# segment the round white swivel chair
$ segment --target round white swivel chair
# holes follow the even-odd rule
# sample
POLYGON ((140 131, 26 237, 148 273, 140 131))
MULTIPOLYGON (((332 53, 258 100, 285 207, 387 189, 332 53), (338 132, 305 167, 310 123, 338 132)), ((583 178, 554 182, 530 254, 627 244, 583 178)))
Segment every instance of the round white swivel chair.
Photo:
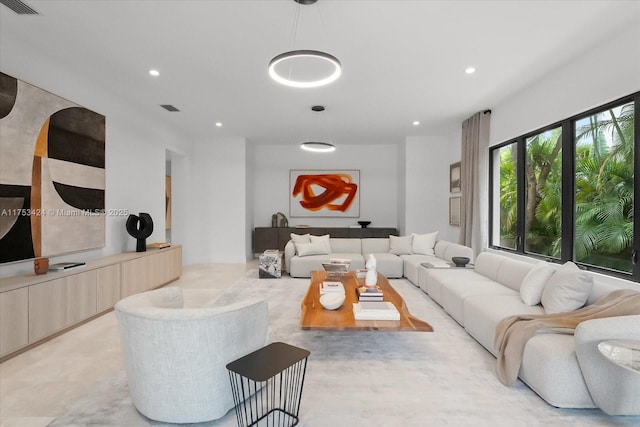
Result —
POLYGON ((266 345, 268 340, 267 302, 260 300, 245 301, 221 307, 183 308, 182 288, 168 287, 129 296, 118 302, 115 307, 131 398, 138 411, 150 419, 171 423, 195 423, 216 419, 225 415, 234 405, 226 364, 266 345))

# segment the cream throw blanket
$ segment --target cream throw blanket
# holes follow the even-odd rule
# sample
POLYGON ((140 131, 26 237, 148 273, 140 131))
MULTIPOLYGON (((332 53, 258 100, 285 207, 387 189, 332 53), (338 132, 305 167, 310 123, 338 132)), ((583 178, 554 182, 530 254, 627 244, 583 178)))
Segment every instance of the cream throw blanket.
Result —
POLYGON ((583 321, 591 319, 629 315, 640 315, 640 292, 626 289, 614 291, 590 305, 571 312, 546 315, 516 315, 508 317, 499 322, 497 326, 494 346, 498 353, 496 372, 501 382, 509 387, 516 381, 522 361, 525 346, 528 340, 538 332, 567 332, 572 334, 578 324, 583 321))

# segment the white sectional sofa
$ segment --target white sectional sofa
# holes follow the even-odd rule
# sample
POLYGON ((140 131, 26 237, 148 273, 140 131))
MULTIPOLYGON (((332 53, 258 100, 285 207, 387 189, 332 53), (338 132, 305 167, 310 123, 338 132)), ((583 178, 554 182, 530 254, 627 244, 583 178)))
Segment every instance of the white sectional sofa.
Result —
MULTIPOLYGON (((496 357, 497 351, 494 347, 496 327, 501 320, 509 316, 524 314, 545 314, 545 308, 540 304, 530 305, 524 303, 521 294, 521 285, 536 264, 521 261, 499 254, 485 252, 478 255, 473 269, 430 269, 421 267, 418 285, 473 337, 496 357)), ((529 340, 525 347, 519 378, 551 405, 566 408, 592 408, 597 406, 613 414, 640 414, 640 396, 631 397, 613 384, 613 376, 609 379, 598 376, 598 381, 592 380, 590 389, 585 378, 596 373, 613 369, 603 356, 597 354, 593 342, 584 352, 590 354, 583 357, 585 366, 581 366, 576 355, 576 346, 582 345, 578 334, 558 333, 539 333, 529 340), (610 388, 617 391, 605 397, 595 389, 601 387, 610 388), (594 402, 596 394, 603 402, 594 402), (624 405, 611 403, 625 401, 624 405)), ((602 329, 612 318, 591 320, 578 325, 583 335, 588 336, 593 328, 601 340, 614 338, 640 339, 640 329, 639 316, 619 316, 609 333, 603 333, 602 329)), ((587 297, 586 306, 619 287, 595 281, 587 297)), ((640 373, 634 378, 632 372, 627 390, 640 390, 640 373)), ((630 283, 629 288, 640 291, 640 287, 630 283)), ((550 268, 557 270, 561 267, 549 264, 550 268)))
MULTIPOLYGON (((558 311, 563 304, 575 305, 569 311, 591 304, 614 290, 627 288, 640 292, 640 284, 610 284, 594 279, 594 275, 579 270, 571 262, 563 266, 546 263, 525 262, 498 253, 486 252, 479 254, 470 268, 427 268, 421 264, 441 260, 450 261, 453 256, 473 257, 471 248, 441 240, 434 243, 432 255, 425 248, 407 244, 408 237, 357 239, 325 238, 314 237, 315 243, 324 238, 324 254, 297 254, 298 246, 304 251, 304 247, 289 241, 285 248, 285 265, 292 277, 310 277, 311 271, 323 269, 321 263, 333 258, 348 258, 352 260, 351 269, 364 268, 366 258, 370 252, 376 256, 378 271, 390 278, 405 277, 427 294, 495 357, 499 353, 494 347, 497 325, 501 320, 514 315, 540 315, 558 311), (549 284, 569 273, 589 282, 575 282, 573 291, 578 291, 578 297, 569 298, 564 294, 547 296, 546 288, 552 288, 549 284)), ((600 408, 610 415, 640 415, 640 373, 631 373, 607 360, 596 348, 600 341, 610 339, 627 339, 640 340, 640 314, 584 321, 579 324, 574 334, 555 332, 538 333, 527 341, 518 377, 552 406, 567 408, 600 408)))
POLYGON ((351 260, 350 270, 365 269, 365 263, 369 254, 373 254, 377 262, 377 271, 389 278, 395 278, 406 277, 417 285, 419 268, 421 263, 437 260, 450 262, 452 257, 459 256, 472 258, 472 248, 441 240, 436 242, 434 233, 430 233, 433 240, 430 248, 414 248, 411 244, 412 240, 393 236, 386 238, 330 238, 326 236, 299 236, 295 235, 291 237, 302 240, 296 244, 292 239, 287 244, 284 251, 286 271, 293 277, 310 277, 312 270, 323 270, 322 263, 334 258, 351 260), (314 242, 306 242, 307 238, 314 240, 314 242), (399 245, 392 245, 397 241, 399 245), (414 249, 419 252, 414 254, 414 249))

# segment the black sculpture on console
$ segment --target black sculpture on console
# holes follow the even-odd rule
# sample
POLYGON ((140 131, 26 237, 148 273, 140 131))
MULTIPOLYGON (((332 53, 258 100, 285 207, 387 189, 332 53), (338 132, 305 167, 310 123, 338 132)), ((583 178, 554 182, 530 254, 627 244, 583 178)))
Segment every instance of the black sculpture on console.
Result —
POLYGON ((151 217, 148 213, 140 213, 139 216, 131 214, 129 216, 126 223, 126 229, 131 236, 137 239, 136 252, 142 252, 146 251, 146 239, 153 233, 153 221, 151 217))

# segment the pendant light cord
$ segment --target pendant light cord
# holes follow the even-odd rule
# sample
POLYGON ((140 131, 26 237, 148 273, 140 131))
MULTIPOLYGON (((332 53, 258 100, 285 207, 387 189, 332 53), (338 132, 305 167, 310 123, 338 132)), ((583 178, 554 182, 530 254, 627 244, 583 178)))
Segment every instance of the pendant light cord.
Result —
MULTIPOLYGON (((292 50, 295 51, 296 49, 296 42, 299 22, 300 14, 301 4, 298 3, 296 9, 293 23, 291 31, 291 40, 292 50)), ((291 81, 292 75, 292 70, 293 66, 289 63, 289 70, 288 77, 291 81)))

